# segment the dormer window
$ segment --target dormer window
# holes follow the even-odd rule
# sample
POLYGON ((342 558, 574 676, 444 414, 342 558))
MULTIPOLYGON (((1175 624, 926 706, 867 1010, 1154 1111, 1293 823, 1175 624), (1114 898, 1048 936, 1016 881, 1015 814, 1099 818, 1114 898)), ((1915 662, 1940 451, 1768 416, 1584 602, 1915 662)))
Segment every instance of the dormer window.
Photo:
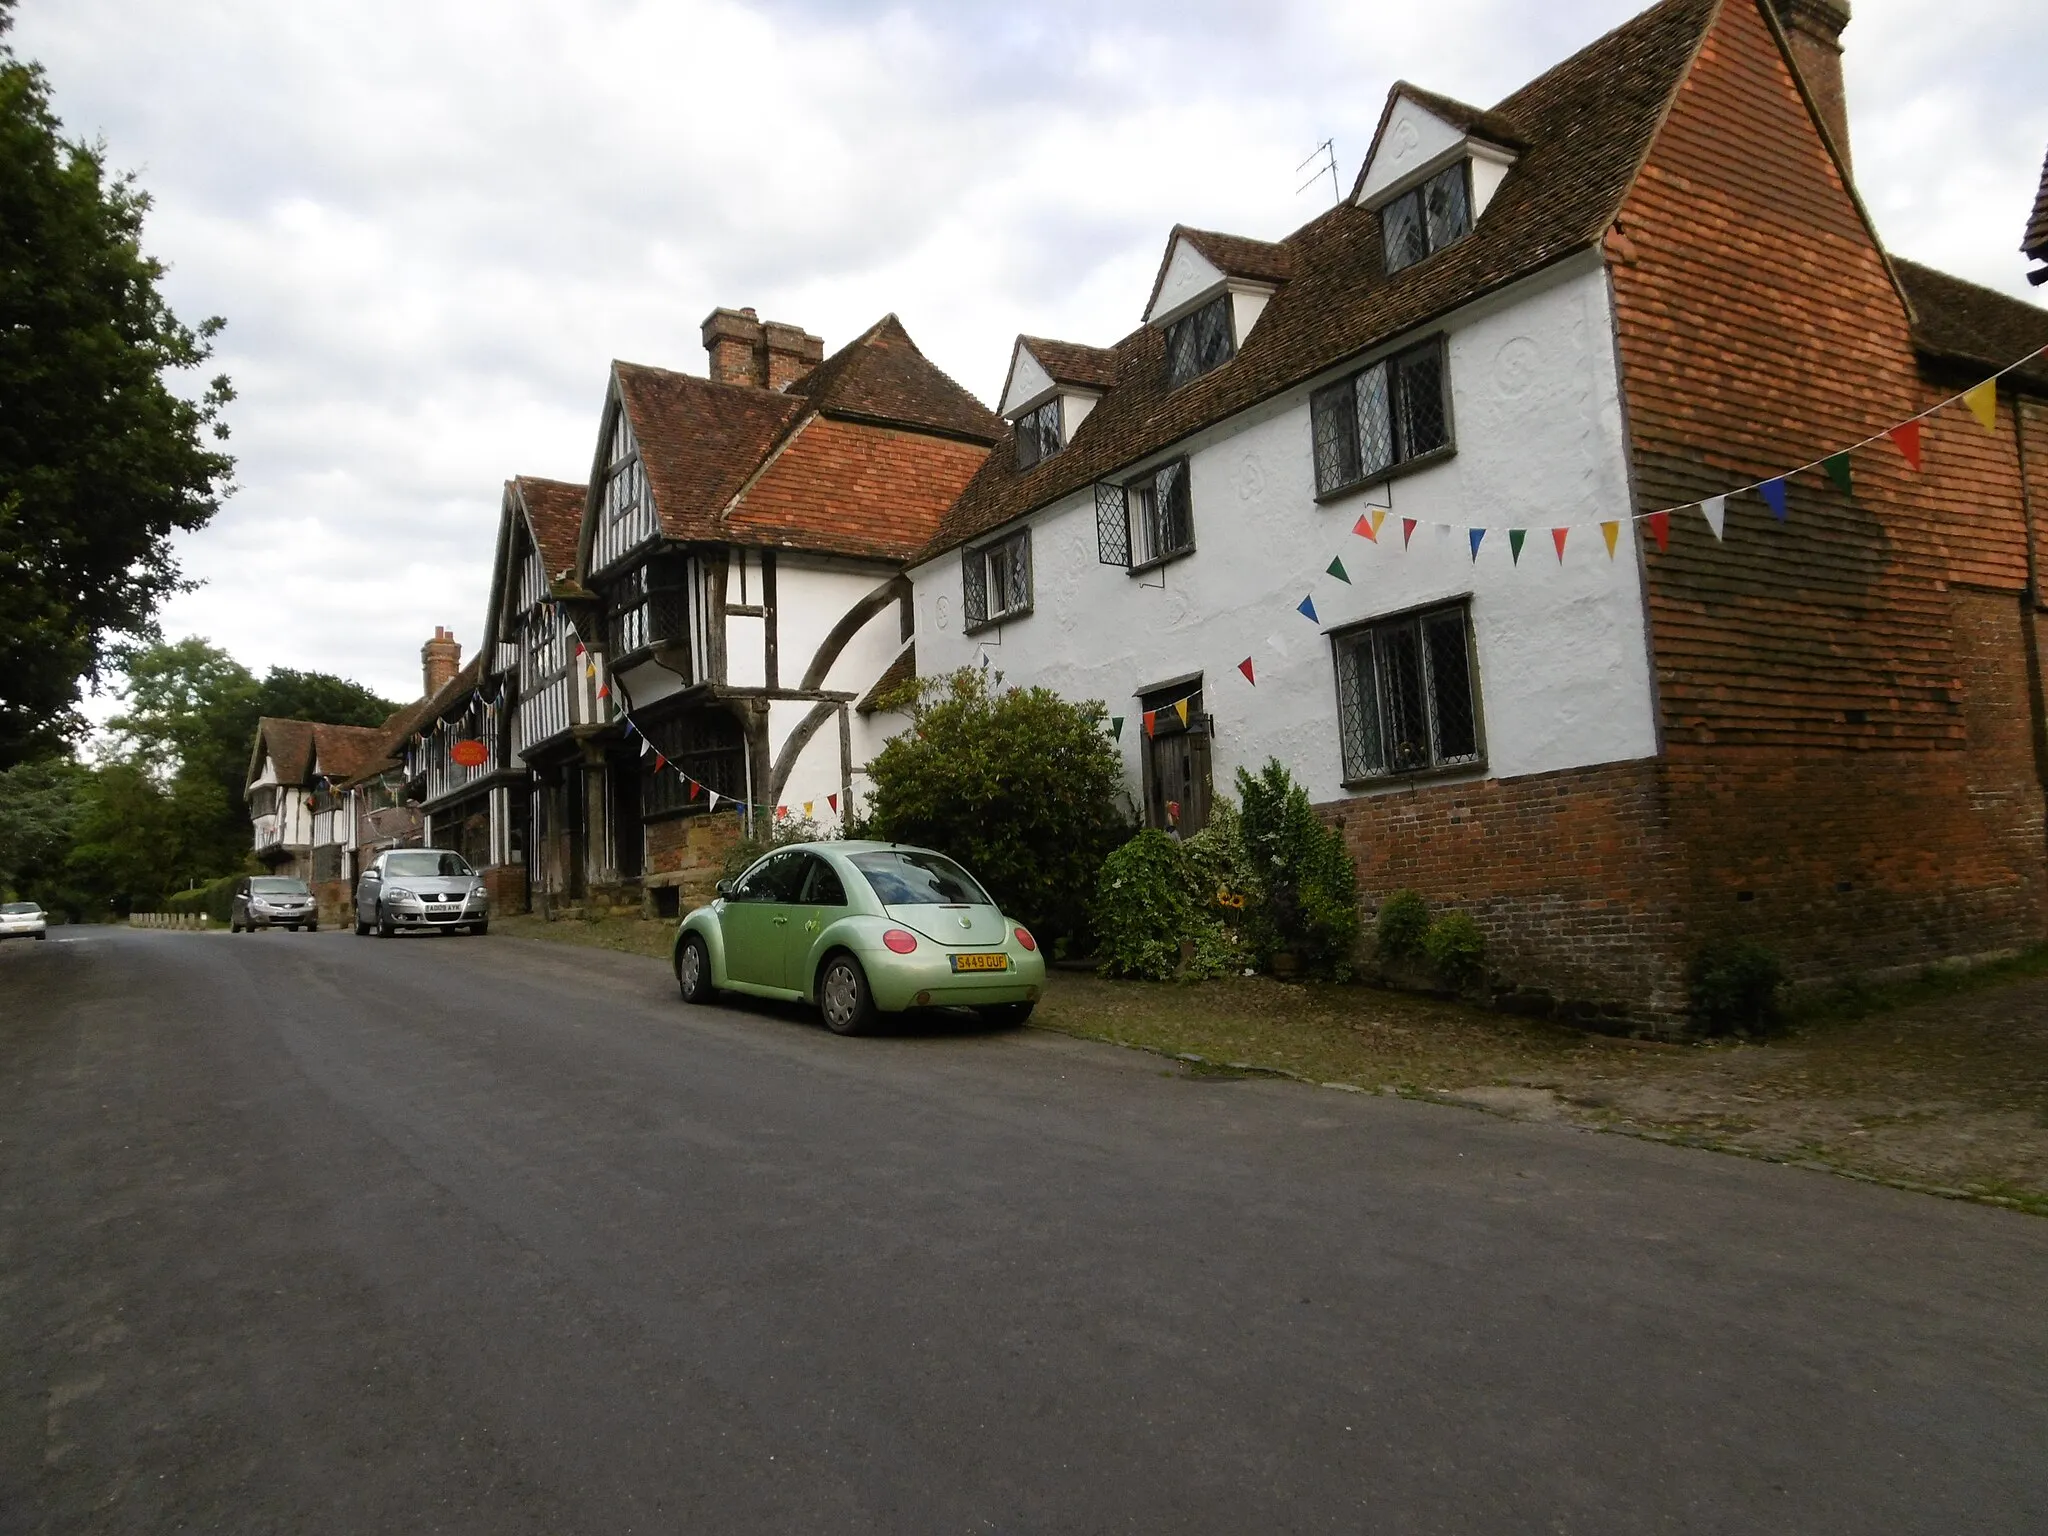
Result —
POLYGON ((1059 452, 1064 445, 1062 437, 1062 398, 1056 395, 1018 418, 1016 425, 1016 463, 1019 470, 1027 469, 1059 452))
POLYGON ((1229 360, 1235 351, 1231 311, 1231 296, 1227 291, 1167 325, 1165 339, 1169 388, 1177 388, 1229 360))
POLYGON ((1390 274, 1408 267, 1464 237, 1472 229, 1468 160, 1460 159, 1381 207, 1381 221, 1386 269, 1390 274))

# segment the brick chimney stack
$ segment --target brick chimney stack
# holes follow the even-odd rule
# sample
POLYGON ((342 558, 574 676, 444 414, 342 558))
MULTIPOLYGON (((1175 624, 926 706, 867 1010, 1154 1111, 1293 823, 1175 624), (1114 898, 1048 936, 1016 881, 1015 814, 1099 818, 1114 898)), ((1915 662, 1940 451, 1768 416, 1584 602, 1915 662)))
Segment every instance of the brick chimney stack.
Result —
POLYGON ((709 359, 709 377, 717 382, 783 391, 823 359, 823 340, 794 325, 778 322, 762 322, 753 308, 717 308, 702 322, 702 335, 709 359))
POLYGON ((1773 6, 1786 34, 1792 56, 1846 170, 1850 162, 1850 146, 1842 65, 1841 35, 1851 19, 1850 0, 1773 0, 1773 6))
POLYGON ((430 699, 452 680, 460 668, 461 648, 451 631, 437 625, 433 637, 421 647, 424 696, 430 699))

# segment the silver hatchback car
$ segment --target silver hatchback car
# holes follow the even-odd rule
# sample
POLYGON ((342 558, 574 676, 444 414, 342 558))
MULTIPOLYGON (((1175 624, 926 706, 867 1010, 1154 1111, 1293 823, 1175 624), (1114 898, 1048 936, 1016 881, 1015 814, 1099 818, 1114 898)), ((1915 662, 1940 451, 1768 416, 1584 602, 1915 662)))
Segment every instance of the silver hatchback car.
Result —
POLYGON ((389 937, 404 931, 441 930, 484 934, 488 927, 488 898, 484 881, 461 854, 441 849, 387 849, 361 874, 355 894, 355 935, 389 937))
POLYGON ((274 927, 317 931, 318 911, 313 894, 305 881, 293 877, 275 876, 247 876, 239 880, 231 897, 230 914, 230 931, 236 933, 274 927))

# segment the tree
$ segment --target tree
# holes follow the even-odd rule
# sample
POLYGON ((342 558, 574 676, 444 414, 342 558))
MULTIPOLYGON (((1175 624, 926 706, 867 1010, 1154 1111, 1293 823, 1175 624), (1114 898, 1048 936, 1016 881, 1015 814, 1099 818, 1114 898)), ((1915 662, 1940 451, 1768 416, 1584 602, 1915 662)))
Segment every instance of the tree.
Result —
POLYGON ((89 771, 66 759, 53 758, 23 763, 0 773, 0 898, 55 879, 64 862, 78 816, 81 791, 89 771))
POLYGON ((911 704, 912 728, 887 743, 869 768, 876 785, 866 820, 874 835, 932 847, 964 862, 1006 908, 1047 942, 1082 935, 1102 862, 1129 832, 1122 808, 1122 762, 1102 728, 1105 712, 1099 700, 1077 705, 1044 688, 1000 690, 1001 679, 966 669, 921 684, 911 704))
MULTIPOLYGON (((52 748, 78 727, 74 708, 82 681, 100 676, 127 637, 147 636, 162 598, 181 587, 170 537, 207 524, 228 492, 233 459, 207 442, 228 436, 223 411, 234 393, 222 374, 191 400, 172 390, 172 375, 202 366, 223 323, 215 317, 193 329, 176 318, 159 289, 164 267, 141 251, 140 235, 151 200, 130 175, 109 175, 102 146, 64 140, 42 70, 0 41, 0 591, 0 769, 52 748)), ((11 28, 13 0, 0 0, 0 38, 11 28)))

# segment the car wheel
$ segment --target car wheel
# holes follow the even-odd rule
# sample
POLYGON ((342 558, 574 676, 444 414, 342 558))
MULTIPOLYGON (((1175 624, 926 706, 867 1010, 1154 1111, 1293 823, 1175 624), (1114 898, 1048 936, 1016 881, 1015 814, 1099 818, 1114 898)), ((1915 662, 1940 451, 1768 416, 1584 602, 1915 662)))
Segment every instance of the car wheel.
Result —
POLYGON ((825 1024, 832 1032, 842 1035, 859 1035, 872 1028, 876 1018, 876 1010, 863 969, 852 955, 840 952, 827 961, 818 985, 819 1006, 825 1024))
POLYGON ((237 935, 243 931, 243 925, 240 923, 231 919, 231 923, 230 932, 237 935))
POLYGON ((388 918, 382 908, 380 903, 376 910, 375 919, 377 933, 380 938, 390 938, 396 935, 396 926, 388 918))
POLYGON ((488 932, 488 921, 475 923, 470 927, 470 933, 475 936, 485 936, 488 932))
POLYGON ((702 1005, 712 1003, 716 997, 708 951, 701 937, 691 934, 685 938, 676 956, 675 968, 682 1000, 687 1004, 702 1005))
POLYGON ((314 933, 319 931, 319 926, 317 922, 306 924, 305 931, 309 933, 314 933))
POLYGON ((1035 1004, 1029 1001, 978 1006, 973 1011, 986 1023, 996 1026, 1021 1026, 1027 1022, 1033 1013, 1035 1004))
POLYGON ((46 932, 40 932, 35 935, 35 938, 39 941, 46 941, 48 936, 46 932))
POLYGON ((354 932, 357 937, 368 936, 371 932, 370 925, 363 919, 362 910, 359 906, 355 909, 354 932))

